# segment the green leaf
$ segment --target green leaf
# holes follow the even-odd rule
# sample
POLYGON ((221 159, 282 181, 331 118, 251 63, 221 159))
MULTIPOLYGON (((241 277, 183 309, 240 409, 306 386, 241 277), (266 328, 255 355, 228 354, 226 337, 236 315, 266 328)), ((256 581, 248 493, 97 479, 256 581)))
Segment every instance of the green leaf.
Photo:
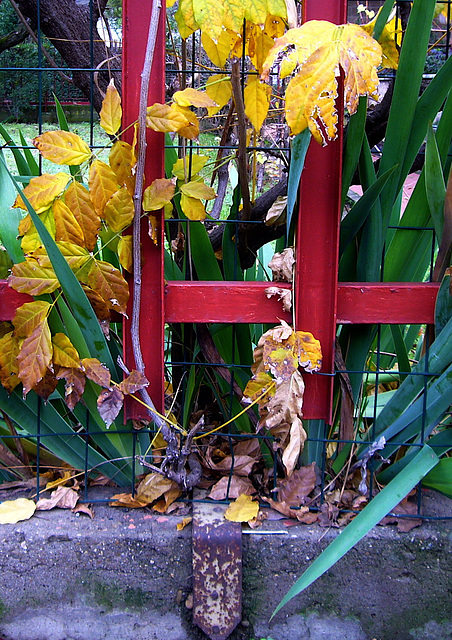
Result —
POLYGON ((452 306, 451 283, 451 276, 446 275, 443 279, 437 297, 435 309, 435 327, 436 337, 438 337, 441 332, 446 326, 449 321, 452 317, 452 306))
POLYGON ((8 132, 3 125, 0 124, 0 134, 4 139, 7 145, 11 149, 15 161, 18 173, 21 176, 27 176, 27 183, 29 180, 29 178, 35 175, 32 171, 20 149, 18 149, 8 132))
POLYGON ((19 135, 21 144, 24 148, 23 147, 23 152, 25 159, 28 164, 29 173, 33 176, 40 176, 40 170, 39 165, 30 149, 27 145, 27 143, 23 135, 21 130, 19 128, 19 135))
POLYGON ((395 2, 395 0, 386 0, 380 11, 375 24, 374 28, 373 37, 378 41, 386 24, 387 23, 395 2))
POLYGON ((288 592, 273 612, 272 617, 287 603, 327 571, 356 544, 412 490, 427 473, 437 465, 439 460, 437 456, 429 446, 425 445, 409 465, 391 482, 380 492, 373 499, 331 543, 314 561, 288 592))
POLYGON ((360 96, 357 111, 351 116, 346 129, 345 138, 345 144, 343 157, 342 180, 341 203, 341 209, 344 206, 345 200, 358 164, 364 137, 367 112, 367 96, 360 96))
POLYGON ((425 487, 436 490, 452 499, 452 458, 445 458, 440 460, 436 466, 423 478, 422 485, 425 487))
POLYGON ((0 192, 1 196, 0 201, 0 239, 7 251, 9 256, 14 263, 23 262, 25 258, 18 237, 18 226, 22 216, 19 209, 10 209, 14 202, 16 195, 14 187, 3 156, 3 153, 0 149, 0 192))
POLYGON ((441 240, 444 224, 444 207, 446 191, 446 187, 443 174, 443 169, 434 131, 430 122, 429 124, 427 138, 425 161, 425 185, 428 205, 439 244, 441 240))
POLYGON ((289 235, 294 208, 298 197, 301 176, 304 166, 306 156, 312 136, 307 128, 293 138, 291 152, 291 158, 288 181, 287 193, 288 197, 287 206, 287 234, 289 235))

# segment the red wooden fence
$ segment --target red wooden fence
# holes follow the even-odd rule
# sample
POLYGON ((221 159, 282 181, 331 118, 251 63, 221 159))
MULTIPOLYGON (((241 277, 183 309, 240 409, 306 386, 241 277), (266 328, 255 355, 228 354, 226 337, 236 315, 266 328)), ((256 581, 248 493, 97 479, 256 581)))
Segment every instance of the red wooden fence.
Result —
MULTIPOLYGON (((311 332, 321 341, 324 357, 323 372, 332 374, 334 370, 334 343, 337 323, 431 324, 434 320, 434 306, 439 285, 431 283, 337 283, 340 212, 340 195, 342 140, 340 135, 338 140, 323 148, 313 144, 309 150, 302 179, 297 237, 295 296, 296 327, 311 332)), ((158 409, 163 410, 164 326, 166 322, 275 323, 282 317, 281 305, 275 298, 267 299, 265 293, 268 283, 230 282, 198 282, 164 281, 163 266, 163 233, 161 229, 159 246, 153 245, 147 234, 143 232, 143 278, 141 334, 147 376, 150 382, 150 392, 158 409)), ((151 10, 149 3, 124 0, 123 101, 125 126, 137 119, 140 80, 151 10)), ((304 417, 331 422, 333 377, 314 374, 308 377, 304 403, 304 417)), ((148 103, 164 101, 165 77, 165 17, 162 11, 148 103)), ((346 0, 304 0, 304 19, 325 19, 338 24, 346 21, 346 0)), ((147 158, 147 185, 153 178, 163 176, 164 135, 149 131, 148 137, 147 158)), ((31 298, 12 291, 4 283, 0 283, 0 320, 10 319, 18 305, 31 298)), ((142 415, 141 408, 136 406, 129 410, 129 417, 142 415)), ((131 367, 130 343, 126 341, 126 360, 131 367)))

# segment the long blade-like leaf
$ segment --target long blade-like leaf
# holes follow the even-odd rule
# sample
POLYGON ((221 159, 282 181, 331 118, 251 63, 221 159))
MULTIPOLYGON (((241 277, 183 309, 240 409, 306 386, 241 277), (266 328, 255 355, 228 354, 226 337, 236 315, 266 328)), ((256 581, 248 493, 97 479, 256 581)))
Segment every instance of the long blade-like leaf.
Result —
POLYGON ((21 247, 20 242, 17 238, 18 234, 18 226, 22 216, 19 209, 11 209, 15 199, 16 193, 5 162, 2 151, 0 149, 0 191, 1 195, 0 202, 0 240, 6 249, 10 258, 15 264, 24 261, 24 255, 21 247))
POLYGON ((375 497, 314 561, 284 597, 273 613, 272 617, 288 602, 316 580, 328 570, 358 542, 416 486, 419 482, 439 461, 438 457, 429 446, 425 445, 411 463, 391 482, 379 493, 375 497))
POLYGON ((288 181, 287 222, 286 221, 287 231, 287 235, 289 235, 291 223, 295 205, 298 195, 301 175, 303 170, 307 151, 312 137, 309 130, 307 129, 297 135, 292 142, 290 167, 288 181))

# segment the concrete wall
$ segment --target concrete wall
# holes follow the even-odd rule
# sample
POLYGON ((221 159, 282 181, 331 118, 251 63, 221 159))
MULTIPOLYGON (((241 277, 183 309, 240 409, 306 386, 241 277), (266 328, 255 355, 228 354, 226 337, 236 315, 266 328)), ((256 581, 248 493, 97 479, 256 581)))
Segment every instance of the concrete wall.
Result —
MULTIPOLYGON (((185 604, 191 589, 191 527, 178 532, 175 524, 182 519, 175 516, 163 517, 146 510, 124 510, 97 504, 94 519, 64 511, 38 512, 31 520, 13 525, 0 525, 0 640, 198 640, 206 636, 191 624, 191 612, 185 604)), ((265 523, 264 529, 284 533, 263 536, 259 530, 243 537, 244 555, 243 578, 243 622, 231 636, 231 640, 247 640, 271 637, 275 640, 452 640, 452 570, 450 559, 452 544, 451 520, 437 525, 427 524, 406 534, 398 534, 393 527, 378 527, 328 573, 289 604, 269 623, 270 614, 282 596, 313 558, 337 535, 338 531, 300 525, 288 528, 278 521, 265 523)), ((439 501, 428 494, 425 507, 432 513, 452 516, 450 501, 439 501)), ((13 497, 0 494, 0 500, 13 497)))

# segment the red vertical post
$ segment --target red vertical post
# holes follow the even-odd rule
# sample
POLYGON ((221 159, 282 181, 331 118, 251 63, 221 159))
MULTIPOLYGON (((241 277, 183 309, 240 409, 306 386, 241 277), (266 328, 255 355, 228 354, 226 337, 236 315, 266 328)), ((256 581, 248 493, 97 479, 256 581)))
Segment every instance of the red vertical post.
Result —
MULTIPOLYGON (((158 246, 154 245, 148 234, 147 221, 142 224, 142 283, 140 325, 140 336, 147 377, 150 383, 148 390, 158 410, 163 411, 164 387, 164 314, 163 307, 164 285, 163 260, 163 235, 162 220, 160 217, 160 229, 158 246)), ((141 79, 151 13, 153 0, 149 2, 137 2, 133 0, 123 0, 123 60, 122 83, 123 129, 138 120, 141 79)), ((162 8, 160 19, 151 75, 148 104, 156 102, 163 103, 165 94, 165 10, 162 8)), ((164 177, 164 134, 147 129, 147 138, 145 187, 149 185, 154 179, 164 177)), ((130 321, 126 319, 124 329, 125 337, 124 342, 125 360, 130 369, 134 364, 130 336, 130 321)), ((138 417, 147 415, 143 408, 137 404, 127 406, 127 417, 138 417)), ((132 127, 124 133, 124 141, 132 142, 134 129, 132 127)), ((130 282, 132 297, 133 293, 132 281, 130 282)), ((129 318, 131 315, 131 305, 129 305, 129 318)))
MULTIPOLYGON (((311 332, 321 343, 323 354, 322 373, 334 373, 334 346, 336 330, 337 300, 337 285, 342 157, 342 144, 343 100, 341 94, 338 99, 338 139, 324 147, 313 141, 310 146, 301 180, 299 216, 296 241, 295 319, 297 329, 311 332)), ((312 374, 304 376, 306 384, 303 413, 307 418, 323 419, 331 424, 332 416, 333 376, 312 374)), ((338 24, 346 23, 347 7, 346 0, 303 0, 303 20, 323 19, 338 24)))

